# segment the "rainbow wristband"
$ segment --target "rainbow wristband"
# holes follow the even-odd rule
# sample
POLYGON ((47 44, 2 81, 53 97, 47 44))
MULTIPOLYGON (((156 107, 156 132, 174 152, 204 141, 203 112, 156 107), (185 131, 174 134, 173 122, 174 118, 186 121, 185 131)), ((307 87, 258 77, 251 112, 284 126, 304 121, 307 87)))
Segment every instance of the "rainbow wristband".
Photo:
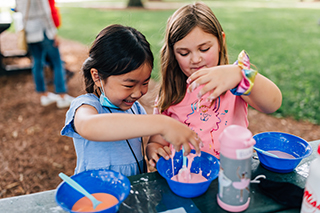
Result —
POLYGON ((239 54, 238 59, 234 64, 239 66, 242 70, 241 70, 243 78, 242 79, 238 85, 238 86, 230 90, 232 93, 232 94, 240 96, 241 95, 249 95, 253 87, 255 78, 258 72, 256 70, 250 69, 250 62, 249 57, 245 51, 244 50, 239 54))

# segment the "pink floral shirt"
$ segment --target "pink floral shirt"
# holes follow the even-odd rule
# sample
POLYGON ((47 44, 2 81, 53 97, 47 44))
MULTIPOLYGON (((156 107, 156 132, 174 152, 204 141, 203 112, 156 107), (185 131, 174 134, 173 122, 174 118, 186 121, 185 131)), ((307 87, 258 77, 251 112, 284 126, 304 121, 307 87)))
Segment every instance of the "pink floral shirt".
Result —
MULTIPOLYGON (((206 101, 207 94, 203 96, 199 101, 197 95, 201 87, 200 87, 191 93, 186 93, 185 97, 179 104, 171 106, 161 114, 169 116, 187 125, 198 134, 202 141, 204 146, 200 149, 219 158, 220 148, 219 136, 226 127, 233 124, 248 127, 247 110, 247 103, 239 96, 235 96, 229 91, 219 97, 211 103, 206 101)), ((155 107, 154 114, 159 114, 159 110, 155 107)))

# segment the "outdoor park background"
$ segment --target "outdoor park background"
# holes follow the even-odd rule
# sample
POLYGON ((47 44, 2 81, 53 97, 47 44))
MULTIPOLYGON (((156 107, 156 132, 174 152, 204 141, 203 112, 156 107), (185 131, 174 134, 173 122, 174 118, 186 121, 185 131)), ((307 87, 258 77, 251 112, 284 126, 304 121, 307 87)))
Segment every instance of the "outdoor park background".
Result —
MULTIPOLYGON (((297 7, 309 2, 295 2, 298 0, 268 1, 264 0, 252 1, 241 1, 225 0, 223 1, 205 1, 212 9, 218 18, 226 34, 228 48, 231 61, 235 61, 239 52, 244 49, 250 54, 252 63, 256 65, 260 73, 266 76, 278 85, 284 96, 282 107, 277 111, 276 116, 292 116, 297 119, 305 119, 320 124, 320 113, 316 113, 320 107, 320 96, 317 82, 320 78, 319 65, 320 51, 320 22, 319 8, 315 9, 297 7)), ((118 10, 106 11, 98 8, 93 9, 62 7, 61 11, 63 18, 63 26, 59 32, 62 37, 80 42, 86 45, 90 45, 96 35, 104 26, 114 23, 118 23, 135 27, 145 34, 151 44, 156 60, 153 77, 157 78, 159 63, 159 55, 167 19, 173 12, 173 10, 130 10, 118 10)), ((117 1, 117 4, 109 3, 115 8, 119 8, 121 1, 117 1)), ((96 8, 100 4, 94 4, 96 8)), ((124 6, 127 1, 123 1, 124 6)))
MULTIPOLYGON (((320 102, 319 86, 320 48, 320 2, 309 0, 300 1, 294 0, 261 0, 249 1, 224 0, 222 1, 203 1, 211 7, 221 24, 226 34, 228 50, 231 62, 235 60, 239 52, 244 49, 250 54, 251 62, 258 68, 259 72, 269 78, 279 86, 283 95, 283 103, 280 109, 271 115, 264 115, 252 109, 249 112, 250 129, 254 134, 263 131, 283 131, 297 135, 309 141, 320 139, 320 116, 319 112, 320 102)), ((72 176, 75 165, 75 155, 71 138, 60 136, 60 131, 64 123, 65 114, 68 109, 58 110, 55 105, 47 107, 40 107, 39 98, 34 91, 34 86, 30 73, 22 73, 17 75, 0 76, 0 198, 32 193, 56 188, 61 181, 58 175, 60 171, 72 176)), ((159 55, 167 19, 177 8, 192 1, 142 1, 145 8, 126 8, 128 1, 74 1, 56 0, 62 16, 62 25, 58 32, 61 39, 60 49, 67 68, 76 74, 69 82, 70 95, 77 96, 84 93, 80 69, 83 62, 87 56, 88 49, 98 32, 107 25, 116 23, 135 27, 145 35, 151 44, 156 59, 149 94, 142 101, 149 111, 154 97, 159 71, 159 55)), ((16 35, 13 26, 0 35, 1 51, 12 50, 16 48, 16 35)), ((13 1, 0 2, 1 12, 10 10, 13 1)))

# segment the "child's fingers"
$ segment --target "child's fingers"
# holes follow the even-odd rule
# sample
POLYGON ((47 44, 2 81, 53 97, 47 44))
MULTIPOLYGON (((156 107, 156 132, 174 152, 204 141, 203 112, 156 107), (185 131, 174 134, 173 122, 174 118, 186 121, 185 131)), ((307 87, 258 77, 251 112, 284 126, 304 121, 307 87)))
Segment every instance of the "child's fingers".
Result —
POLYGON ((158 151, 156 151, 152 153, 150 157, 151 157, 149 161, 152 160, 155 162, 157 162, 159 159, 158 151))
POLYGON ((187 82, 189 84, 193 83, 193 82, 201 76, 201 74, 200 70, 196 72, 195 72, 191 75, 188 77, 187 82))
MULTIPOLYGON (((200 154, 200 144, 202 144, 202 142, 198 135, 194 132, 189 137, 185 138, 184 142, 182 143, 182 147, 183 145, 185 152, 184 150, 184 155, 186 156, 191 152, 191 148, 190 143, 192 144, 197 154, 200 154)), ((181 149, 181 145, 173 145, 175 151, 179 152, 181 149)))
POLYGON ((155 168, 156 166, 156 162, 152 159, 151 158, 148 162, 150 166, 151 166, 155 168))
POLYGON ((172 153, 171 152, 170 146, 164 146, 163 149, 167 152, 170 157, 172 153))
POLYGON ((204 70, 200 70, 194 73, 190 76, 188 77, 187 82, 190 86, 188 88, 188 92, 192 92, 193 91, 200 86, 200 85, 205 84, 208 82, 209 78, 206 78, 206 71, 204 70))
POLYGON ((192 92, 201 85, 199 84, 195 81, 192 83, 191 84, 188 88, 188 92, 192 92))
POLYGON ((193 146, 196 151, 196 154, 200 154, 201 151, 200 146, 202 143, 202 142, 199 136, 197 134, 195 137, 190 139, 190 142, 193 146))
POLYGON ((205 99, 209 102, 211 102, 221 95, 223 92, 224 91, 221 92, 217 90, 215 90, 205 99))
MULTIPOLYGON (((161 156, 167 160, 171 159, 170 158, 170 154, 168 154, 168 153, 165 149, 161 148, 159 148, 157 152, 158 152, 158 155, 161 156)), ((160 160, 159 159, 159 156, 158 158, 156 161, 160 160)))
MULTIPOLYGON (((192 82, 188 88, 188 92, 192 92, 196 89, 201 85, 205 85, 205 86, 210 88, 210 82, 212 85, 212 81, 211 78, 207 77, 204 75, 198 78, 193 81, 192 82)), ((203 94, 198 97, 200 97, 204 94, 206 93, 201 93, 203 94)))
POLYGON ((184 143, 183 146, 185 151, 184 152, 184 156, 186 156, 191 152, 191 148, 189 144, 190 143, 184 143))
POLYGON ((178 152, 181 150, 181 145, 173 145, 175 151, 178 152))

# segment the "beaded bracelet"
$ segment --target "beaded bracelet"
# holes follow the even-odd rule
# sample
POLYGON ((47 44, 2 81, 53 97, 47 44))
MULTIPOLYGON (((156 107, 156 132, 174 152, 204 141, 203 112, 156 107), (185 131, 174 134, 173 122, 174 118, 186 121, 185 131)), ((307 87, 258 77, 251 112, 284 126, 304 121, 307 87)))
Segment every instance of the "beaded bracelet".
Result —
POLYGON ((243 78, 242 79, 238 85, 234 88, 230 90, 232 93, 232 94, 240 96, 241 95, 249 95, 253 87, 255 78, 258 72, 256 70, 250 69, 250 62, 248 54, 243 50, 238 56, 238 59, 234 64, 239 66, 242 70, 241 70, 243 78))

